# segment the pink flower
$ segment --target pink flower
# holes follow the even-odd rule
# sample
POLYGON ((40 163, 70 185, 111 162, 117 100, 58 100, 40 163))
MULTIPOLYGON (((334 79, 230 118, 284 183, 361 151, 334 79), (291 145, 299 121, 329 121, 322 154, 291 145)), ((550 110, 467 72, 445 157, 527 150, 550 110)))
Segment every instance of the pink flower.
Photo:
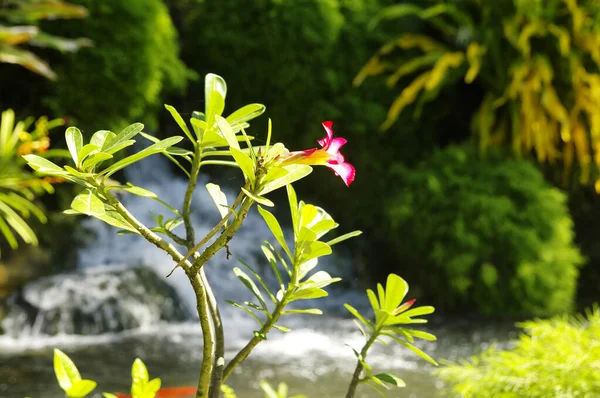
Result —
POLYGON ((342 146, 348 141, 340 137, 333 138, 332 121, 327 121, 322 123, 326 131, 327 135, 323 139, 317 140, 322 149, 313 148, 302 151, 295 151, 281 156, 280 159, 283 165, 295 164, 318 165, 324 165, 334 171, 335 175, 339 175, 348 187, 354 181, 355 175, 355 169, 351 164, 346 162, 343 155, 339 151, 342 146))

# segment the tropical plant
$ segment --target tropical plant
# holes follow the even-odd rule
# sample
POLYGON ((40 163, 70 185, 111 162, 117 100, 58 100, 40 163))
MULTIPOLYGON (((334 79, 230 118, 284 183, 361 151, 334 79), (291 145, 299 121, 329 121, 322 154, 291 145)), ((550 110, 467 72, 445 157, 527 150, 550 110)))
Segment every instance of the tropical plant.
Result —
POLYGON ((10 109, 3 112, 0 121, 0 232, 4 237, 10 248, 16 249, 19 243, 18 238, 29 244, 37 245, 38 241, 37 236, 27 220, 33 218, 41 222, 47 222, 46 216, 40 207, 34 203, 34 199, 45 192, 52 193, 54 189, 52 184, 61 181, 55 178, 41 178, 24 169, 26 163, 21 156, 34 153, 45 156, 56 154, 61 152, 48 150, 50 142, 48 135, 49 130, 64 125, 64 119, 56 119, 51 121, 43 117, 34 122, 34 118, 29 118, 24 121, 15 122, 15 112, 10 109))
POLYGON ((376 25, 385 20, 416 17, 426 26, 421 34, 406 32, 382 46, 356 77, 355 84, 360 84, 367 76, 386 75, 388 87, 400 86, 402 90, 391 106, 382 128, 388 129, 411 104, 416 118, 423 113, 425 105, 439 97, 441 93, 464 90, 464 85, 477 86, 483 93, 478 108, 472 115, 472 131, 482 151, 492 145, 508 145, 518 153, 533 152, 539 161, 564 164, 562 182, 567 183, 574 164, 578 165, 582 183, 598 175, 597 168, 600 164, 600 119, 597 114, 600 98, 595 94, 600 87, 600 4, 593 0, 520 0, 498 1, 474 0, 433 0, 399 4, 383 9, 371 24, 376 25))
POLYGON ((390 233, 398 238, 393 249, 404 274, 422 282, 423 294, 447 310, 462 311, 473 308, 485 314, 502 315, 549 315, 571 310, 575 294, 579 267, 584 261, 574 241, 573 223, 569 214, 566 195, 546 182, 541 172, 532 164, 524 160, 505 159, 506 154, 498 150, 490 151, 485 158, 480 157, 473 146, 451 146, 435 152, 414 168, 400 167, 393 170, 398 188, 392 193, 385 207, 391 226, 390 233))
POLYGON ((57 0, 1 0, 0 5, 0 62, 16 64, 26 68, 51 80, 55 80, 57 75, 48 64, 34 53, 23 47, 25 45, 36 47, 43 47, 52 48, 64 52, 73 52, 82 47, 89 46, 93 43, 86 38, 70 39, 49 34, 41 30, 37 24, 43 20, 85 18, 88 14, 84 7, 57 0))
MULTIPOLYGON (((173 273, 180 267, 188 278, 196 296, 198 314, 203 336, 203 353, 196 397, 219 397, 225 381, 273 328, 286 333, 290 329, 278 323, 281 317, 293 313, 317 315, 322 313, 320 309, 291 309, 287 306, 294 301, 321 298, 329 294, 324 288, 340 280, 321 270, 314 272, 320 257, 332 254, 332 246, 347 239, 360 235, 360 231, 350 232, 326 241, 321 238, 339 226, 323 208, 299 201, 291 184, 312 173, 312 166, 327 166, 349 186, 354 181, 355 170, 339 151, 347 140, 335 136, 331 122, 321 123, 327 135, 319 141, 320 147, 291 152, 281 143, 271 143, 272 130, 269 122, 265 145, 255 146, 245 130, 249 121, 262 114, 266 108, 260 104, 249 104, 223 118, 227 86, 220 76, 208 74, 205 79, 205 112, 193 112, 188 124, 172 106, 166 106, 194 150, 174 146, 185 139, 182 135, 161 139, 142 132, 144 125, 135 122, 117 134, 107 130, 96 131, 87 143, 80 130, 75 127, 67 128, 65 136, 72 163, 60 166, 35 154, 23 155, 30 166, 39 173, 68 180, 82 187, 84 191, 75 197, 66 213, 94 217, 127 233, 137 234, 168 254, 174 261, 173 273), (276 291, 272 290, 257 271, 242 262, 249 273, 236 267, 233 272, 254 297, 254 301, 230 304, 245 311, 255 319, 259 325, 252 338, 229 362, 225 363, 225 339, 219 308, 206 275, 206 263, 222 249, 230 256, 228 244, 241 226, 248 213, 255 203, 268 207, 275 206, 265 195, 285 186, 287 192, 292 224, 293 246, 289 245, 277 217, 259 205, 258 210, 279 246, 264 242, 262 250, 277 281, 276 291), (181 210, 165 202, 152 192, 128 183, 122 184, 108 180, 117 172, 153 154, 162 154, 175 163, 189 179, 181 210), (245 183, 231 205, 217 184, 210 183, 205 186, 222 218, 216 226, 197 243, 191 219, 192 200, 200 170, 207 166, 226 166, 241 169, 245 183), (117 195, 120 190, 157 201, 170 216, 155 215, 156 226, 145 226, 126 208, 117 195), (106 161, 134 144, 138 134, 153 143, 109 165, 106 161), (174 230, 180 225, 184 226, 184 236, 174 230), (174 243, 186 248, 187 254, 181 253, 174 243)), ((362 370, 367 350, 376 338, 383 335, 390 337, 426 358, 424 354, 412 346, 413 337, 431 336, 399 328, 394 325, 426 322, 410 317, 432 313, 433 307, 423 307, 404 312, 412 303, 401 305, 408 287, 400 277, 392 276, 377 302, 375 323, 363 322, 370 330, 370 338, 362 352, 347 397, 352 398, 362 370)), ((367 367, 367 375, 361 380, 402 385, 393 376, 371 376, 367 367)), ((154 396, 154 385, 148 396, 132 394, 137 398, 154 396)))
POLYGON ((467 360, 462 360, 457 363, 447 363, 436 372, 446 385, 445 396, 494 398, 499 397, 529 397, 534 398, 557 397, 594 397, 600 395, 600 313, 597 306, 593 310, 587 311, 585 315, 569 316, 562 316, 546 320, 539 319, 518 324, 524 331, 514 343, 504 350, 494 346, 467 360))

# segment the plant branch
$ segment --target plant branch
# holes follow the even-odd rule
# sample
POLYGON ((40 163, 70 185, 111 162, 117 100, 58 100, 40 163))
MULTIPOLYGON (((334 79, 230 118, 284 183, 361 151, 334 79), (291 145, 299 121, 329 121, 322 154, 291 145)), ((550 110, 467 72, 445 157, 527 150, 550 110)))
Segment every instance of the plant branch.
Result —
MULTIPOLYGON (((235 219, 227 226, 223 232, 212 244, 207 247, 199 257, 198 261, 195 261, 191 270, 196 272, 211 258, 233 238, 233 236, 241 226, 254 201, 247 197, 242 202, 240 209, 235 219)), ((234 211, 230 210, 230 214, 234 211)))
POLYGON ((215 342, 213 371, 209 393, 210 398, 220 398, 221 394, 221 387, 223 380, 224 359, 225 351, 225 341, 222 321, 218 307, 217 302, 206 276, 203 268, 201 268, 199 274, 203 282, 206 289, 210 312, 213 323, 215 335, 215 342))
POLYGON ((202 154, 202 150, 199 145, 196 144, 193 162, 187 187, 184 197, 182 213, 186 231, 186 239, 191 245, 195 240, 195 234, 191 219, 191 203, 194 191, 195 191, 197 183, 197 178, 199 173, 202 154))
POLYGON ((378 332, 376 330, 367 341, 363 347, 360 353, 360 358, 358 358, 356 367, 351 380, 348 391, 345 398, 353 398, 355 394, 358 385, 360 381, 360 376, 364 368, 363 363, 365 361, 368 351, 373 343, 374 343, 378 336, 378 332))
POLYGON ((187 246, 187 241, 171 231, 165 229, 165 234, 170 238, 176 243, 180 245, 187 246))
MULTIPOLYGON (((212 238, 226 223, 231 216, 235 214, 235 209, 240 203, 244 196, 243 192, 240 192, 238 196, 231 207, 228 213, 201 241, 188 251, 188 253, 183 257, 182 262, 186 260, 191 256, 212 238)), ((181 265, 181 262, 175 266, 175 268, 181 265)))
POLYGON ((208 301, 206 286, 201 275, 193 272, 189 270, 188 276, 196 294, 197 304, 197 309, 203 334, 203 355, 198 383, 198 387, 196 393, 196 398, 207 398, 208 396, 213 371, 215 338, 210 318, 210 309, 208 301))
POLYGON ((183 257, 181 253, 172 245, 153 232, 133 216, 118 199, 101 185, 95 181, 90 179, 88 181, 101 190, 103 195, 107 198, 108 201, 123 218, 133 227, 147 240, 170 255, 173 260, 183 267, 186 271, 192 269, 192 264, 183 257))

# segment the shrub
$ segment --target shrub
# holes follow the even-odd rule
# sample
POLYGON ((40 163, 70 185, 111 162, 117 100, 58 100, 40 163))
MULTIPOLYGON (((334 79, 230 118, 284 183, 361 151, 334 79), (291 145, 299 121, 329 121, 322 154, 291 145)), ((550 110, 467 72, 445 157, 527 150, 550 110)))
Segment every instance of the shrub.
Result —
POLYGON ((482 148, 501 145, 511 146, 519 152, 533 152, 541 162, 555 163, 564 162, 564 183, 576 162, 581 169, 581 178, 585 183, 600 163, 598 155, 600 122, 596 114, 600 103, 595 93, 600 85, 600 6, 594 0, 547 0, 525 1, 438 0, 430 2, 415 1, 411 4, 397 4, 382 11, 375 21, 392 19, 396 23, 395 30, 399 35, 385 44, 365 66, 357 79, 357 83, 367 76, 385 74, 390 87, 398 86, 401 92, 392 104, 383 128, 391 126, 408 105, 415 104, 419 113, 428 114, 423 108, 442 93, 457 92, 466 85, 479 87, 484 93, 471 113, 472 131, 482 148), (417 17, 427 28, 418 34, 408 31, 400 21, 417 17))
POLYGON ((548 320, 538 320, 521 323, 519 326, 525 330, 513 347, 505 351, 493 348, 462 363, 443 367, 437 373, 448 386, 448 394, 464 397, 526 397, 530 398, 555 397, 593 397, 600 396, 600 313, 597 308, 588 313, 586 317, 580 316, 572 318, 560 317, 548 320))
POLYGON ((56 34, 67 32, 72 36, 81 36, 89 38, 94 42, 94 47, 61 57, 55 63, 60 84, 51 87, 53 92, 47 99, 47 103, 54 113, 61 115, 67 114, 74 117, 88 130, 94 130, 100 127, 118 129, 133 119, 142 119, 152 127, 155 120, 154 113, 162 103, 161 96, 170 90, 181 89, 185 86, 188 73, 178 57, 177 37, 167 9, 161 0, 107 0, 103 1, 85 0, 72 1, 86 7, 90 16, 84 21, 71 21, 68 25, 48 24, 46 30, 56 34))
POLYGON ((579 265, 584 261, 573 241, 572 221, 569 215, 565 195, 545 182, 541 173, 532 164, 517 160, 502 160, 502 154, 494 152, 484 159, 478 157, 475 149, 467 146, 451 146, 435 153, 415 169, 398 168, 397 189, 387 206, 392 228, 392 235, 397 241, 396 252, 405 272, 416 273, 423 289, 434 294, 438 304, 454 310, 472 308, 488 314, 511 315, 532 314, 536 315, 549 314, 570 310, 573 301, 579 265))

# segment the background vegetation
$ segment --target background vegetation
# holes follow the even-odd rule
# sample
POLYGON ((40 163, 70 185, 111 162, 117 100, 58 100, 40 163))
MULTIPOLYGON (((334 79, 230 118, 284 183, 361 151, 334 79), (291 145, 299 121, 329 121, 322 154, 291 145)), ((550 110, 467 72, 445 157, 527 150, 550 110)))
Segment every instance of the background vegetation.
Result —
MULTIPOLYGON (((490 315, 554 313, 570 309, 578 290, 583 298, 598 296, 598 240, 593 221, 599 217, 595 188, 599 123, 595 115, 600 56, 594 50, 600 11, 593 1, 552 0, 487 2, 481 0, 397 2, 389 0, 248 0, 106 1, 74 0, 75 5, 87 8, 88 19, 62 22, 36 20, 31 23, 54 35, 92 40, 94 45, 66 55, 38 48, 35 52, 48 61, 57 76, 56 83, 14 65, 0 64, 0 108, 14 107, 18 116, 30 114, 71 117, 69 123, 84 127, 84 135, 103 128, 116 129, 137 119, 164 135, 171 126, 170 116, 159 107, 164 101, 175 105, 185 115, 202 108, 202 82, 193 77, 212 71, 224 76, 230 86, 228 104, 232 110, 251 100, 265 103, 278 135, 292 148, 313 147, 322 133, 320 121, 332 120, 337 133, 349 139, 347 158, 357 167, 357 179, 348 192, 330 188, 339 181, 321 169, 323 184, 298 186, 304 198, 337 210, 335 216, 349 228, 363 229, 367 238, 348 247, 361 283, 368 285, 393 271, 406 275, 417 291, 448 311, 475 311, 490 315)), ((252 127, 261 132, 266 122, 265 117, 252 127)))

